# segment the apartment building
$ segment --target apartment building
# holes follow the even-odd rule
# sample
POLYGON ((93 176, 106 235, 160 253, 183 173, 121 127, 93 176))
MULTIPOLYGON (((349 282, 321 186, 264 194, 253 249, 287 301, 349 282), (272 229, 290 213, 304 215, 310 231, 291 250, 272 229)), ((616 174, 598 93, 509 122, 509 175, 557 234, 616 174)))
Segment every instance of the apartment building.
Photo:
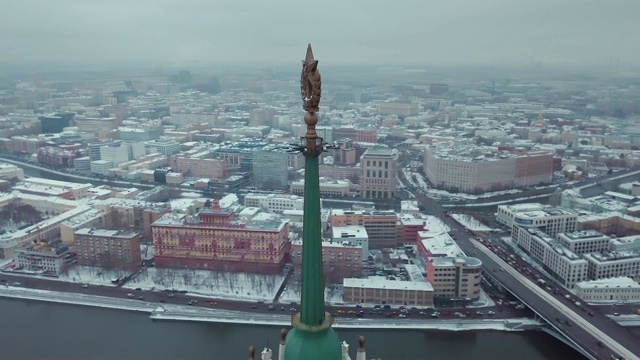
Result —
POLYGON ((132 269, 139 266, 141 260, 140 249, 140 235, 135 232, 124 230, 114 230, 91 228, 83 228, 75 231, 75 238, 74 249, 77 255, 78 264, 92 266, 98 266, 108 268, 127 268, 132 269))

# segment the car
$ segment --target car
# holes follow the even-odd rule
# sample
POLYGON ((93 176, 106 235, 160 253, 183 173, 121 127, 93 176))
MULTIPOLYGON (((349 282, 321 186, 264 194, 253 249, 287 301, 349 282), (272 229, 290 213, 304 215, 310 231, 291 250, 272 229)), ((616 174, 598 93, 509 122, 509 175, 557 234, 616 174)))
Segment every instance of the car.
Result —
POLYGON ((404 314, 399 314, 398 317, 401 318, 406 318, 406 315, 404 314))
POLYGON ((257 309, 257 305, 253 304, 252 307, 252 309, 257 309))
POLYGON ((568 320, 565 321, 565 322, 567 326, 572 326, 572 323, 568 320))
POLYGON ((590 312, 588 312, 589 317, 590 316, 594 316, 594 314, 591 310, 590 312))
POLYGON ((140 300, 144 300, 143 296, 139 296, 138 299, 140 300))
POLYGON ((357 309, 362 308, 362 305, 358 304, 354 306, 356 307, 354 308, 359 308, 357 309))
POLYGON ((133 293, 129 293, 128 292, 127 297, 132 298, 136 297, 135 296, 133 293))
POLYGON ((136 291, 140 291, 143 290, 139 287, 135 288, 136 291))
POLYGON ((22 284, 19 282, 13 282, 13 286, 19 286, 22 284))
POLYGON ((175 297, 176 296, 172 293, 169 293, 167 296, 171 298, 175 297))
POLYGON ((598 341, 597 344, 599 347, 604 347, 604 344, 600 341, 598 341))
POLYGON ((496 314, 495 313, 494 311, 488 311, 487 314, 492 316, 496 314))
POLYGON ((166 300, 162 299, 160 299, 159 302, 162 303, 166 303, 166 300))
POLYGON ((83 284, 82 287, 84 288, 88 288, 89 287, 88 284, 83 284))

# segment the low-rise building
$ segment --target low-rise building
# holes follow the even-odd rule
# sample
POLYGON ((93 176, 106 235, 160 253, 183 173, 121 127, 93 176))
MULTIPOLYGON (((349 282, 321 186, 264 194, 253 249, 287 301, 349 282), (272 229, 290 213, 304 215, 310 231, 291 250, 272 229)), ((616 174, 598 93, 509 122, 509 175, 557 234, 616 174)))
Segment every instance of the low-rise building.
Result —
POLYGON ((74 248, 77 254, 78 263, 82 265, 97 266, 108 268, 134 268, 139 265, 141 260, 140 249, 140 236, 138 233, 129 231, 100 229, 92 228, 83 228, 75 231, 75 241, 74 248))
POLYGON ((640 284, 628 277, 613 278, 580 282, 576 284, 574 289, 575 295, 585 302, 592 303, 614 303, 621 302, 636 303, 640 301, 640 284))
POLYGON ((366 228, 360 225, 349 225, 347 226, 338 226, 332 228, 332 241, 336 243, 347 243, 354 244, 361 248, 362 254, 361 259, 367 259, 369 254, 369 239, 366 228))
POLYGON ((65 271, 69 266, 75 262, 75 257, 66 245, 59 243, 36 242, 36 243, 25 244, 25 246, 15 248, 14 259, 18 266, 27 271, 42 272, 48 274, 57 275, 65 271))
POLYGON ((377 304, 383 304, 409 306, 433 306, 433 300, 434 290, 432 285, 425 281, 404 281, 388 280, 385 278, 368 278, 364 279, 352 278, 343 279, 343 301, 350 303, 377 304))
MULTIPOLYGON (((324 178, 320 178, 320 184, 319 188, 320 196, 329 197, 344 197, 348 196, 351 192, 352 184, 349 180, 339 180, 326 178, 322 177, 324 178)), ((299 180, 297 181, 293 181, 290 185, 290 192, 297 195, 304 195, 304 180, 299 180)))

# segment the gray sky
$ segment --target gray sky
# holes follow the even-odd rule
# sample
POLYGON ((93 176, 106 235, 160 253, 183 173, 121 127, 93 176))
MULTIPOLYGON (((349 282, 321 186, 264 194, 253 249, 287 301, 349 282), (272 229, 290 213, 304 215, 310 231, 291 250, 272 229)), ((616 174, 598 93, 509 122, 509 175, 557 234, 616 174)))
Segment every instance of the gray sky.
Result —
POLYGON ((273 64, 296 62, 304 56, 306 44, 311 41, 317 58, 327 64, 525 64, 537 61, 547 64, 606 64, 613 59, 623 64, 640 65, 639 24, 640 0, 356 0, 321 0, 315 1, 281 0, 0 0, 0 61, 23 63, 55 62, 73 64, 147 62, 157 65, 173 66, 237 62, 273 64))

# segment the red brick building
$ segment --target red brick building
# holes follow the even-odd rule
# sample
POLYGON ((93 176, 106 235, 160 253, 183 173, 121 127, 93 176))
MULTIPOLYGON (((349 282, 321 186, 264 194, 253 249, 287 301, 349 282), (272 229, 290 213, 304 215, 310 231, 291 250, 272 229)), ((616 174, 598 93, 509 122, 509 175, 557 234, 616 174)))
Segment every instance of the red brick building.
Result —
POLYGON ((286 221, 259 213, 251 219, 234 220, 235 215, 231 210, 221 209, 216 200, 211 209, 203 209, 197 216, 186 217, 174 214, 166 214, 152 224, 152 235, 155 248, 155 265, 161 267, 171 267, 249 272, 279 273, 288 260, 291 246, 289 239, 289 225, 286 221))

